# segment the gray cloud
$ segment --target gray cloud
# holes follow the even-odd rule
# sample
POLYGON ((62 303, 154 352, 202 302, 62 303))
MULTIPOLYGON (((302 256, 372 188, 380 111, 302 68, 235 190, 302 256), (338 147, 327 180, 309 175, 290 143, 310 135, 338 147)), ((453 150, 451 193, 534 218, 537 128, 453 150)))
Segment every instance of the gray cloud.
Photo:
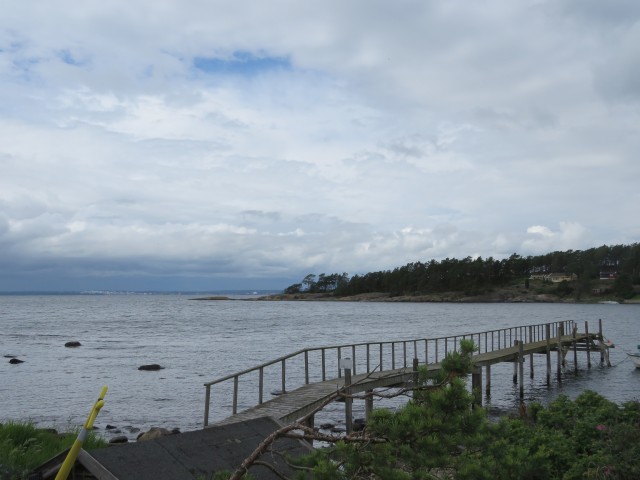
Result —
POLYGON ((408 1, 402 5, 365 2, 302 3, 283 1, 265 3, 192 2, 187 10, 178 2, 135 2, 34 4, 21 1, 4 10, 0 31, 0 290, 24 289, 29 285, 59 285, 126 286, 222 288, 226 285, 281 285, 311 272, 365 272, 433 258, 543 253, 547 250, 588 248, 602 243, 636 243, 640 232, 635 209, 640 200, 635 180, 640 175, 638 122, 638 8, 635 2, 446 2, 408 1))

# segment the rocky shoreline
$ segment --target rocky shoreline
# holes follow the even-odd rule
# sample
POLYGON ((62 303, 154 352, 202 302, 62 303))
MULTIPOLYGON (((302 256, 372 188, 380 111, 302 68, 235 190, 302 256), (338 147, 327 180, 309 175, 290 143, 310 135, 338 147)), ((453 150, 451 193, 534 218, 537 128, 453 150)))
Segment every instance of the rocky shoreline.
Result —
POLYGON ((581 303, 586 304, 609 303, 640 304, 640 300, 621 300, 609 297, 585 295, 578 299, 572 296, 561 296, 551 293, 537 293, 524 290, 501 289, 482 294, 470 295, 460 292, 450 292, 430 294, 394 295, 389 293, 379 292, 360 294, 351 296, 337 297, 329 293, 313 293, 279 294, 265 296, 253 299, 259 301, 328 301, 351 302, 395 302, 400 303, 404 302, 425 303, 581 303))

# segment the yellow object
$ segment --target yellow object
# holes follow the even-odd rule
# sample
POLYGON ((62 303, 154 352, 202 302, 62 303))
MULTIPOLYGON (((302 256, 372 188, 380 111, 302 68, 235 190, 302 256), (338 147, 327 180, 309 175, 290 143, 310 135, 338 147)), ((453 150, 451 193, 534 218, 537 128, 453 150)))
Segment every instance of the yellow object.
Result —
POLYGON ((99 398, 95 403, 83 427, 71 448, 57 475, 56 475, 55 480, 66 480, 82 446, 100 410, 104 405, 104 398, 107 392, 108 387, 104 386, 101 391, 99 398))

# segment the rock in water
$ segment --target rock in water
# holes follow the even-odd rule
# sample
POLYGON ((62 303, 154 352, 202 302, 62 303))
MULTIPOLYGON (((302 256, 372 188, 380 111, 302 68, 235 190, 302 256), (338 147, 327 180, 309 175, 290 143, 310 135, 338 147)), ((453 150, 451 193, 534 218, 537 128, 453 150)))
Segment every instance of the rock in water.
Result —
POLYGON ((70 348, 80 347, 81 345, 82 344, 78 341, 70 341, 65 343, 65 347, 70 348))
POLYGON ((10 364, 19 364, 24 363, 24 361, 17 358, 11 358, 9 361, 10 364))
POLYGON ((143 365, 138 368, 138 370, 149 371, 155 371, 163 369, 165 367, 163 367, 158 364, 151 364, 147 365, 143 365))

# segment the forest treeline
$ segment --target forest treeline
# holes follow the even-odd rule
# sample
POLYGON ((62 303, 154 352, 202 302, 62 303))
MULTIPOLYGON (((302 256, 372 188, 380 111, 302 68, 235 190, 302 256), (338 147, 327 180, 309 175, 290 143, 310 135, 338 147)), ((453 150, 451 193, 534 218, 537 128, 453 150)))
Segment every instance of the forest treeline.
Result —
POLYGON ((508 285, 512 282, 524 280, 528 286, 527 279, 534 275, 557 273, 577 275, 571 288, 578 292, 590 288, 591 282, 605 276, 612 279, 612 292, 625 299, 633 295, 633 285, 640 285, 640 243, 629 245, 602 246, 585 250, 557 251, 543 255, 523 257, 515 253, 504 259, 467 257, 463 259, 447 258, 441 261, 415 262, 393 269, 350 276, 346 273, 322 274, 309 274, 300 282, 286 288, 283 293, 330 293, 336 296, 349 296, 377 292, 399 295, 431 294, 446 292, 463 292, 473 295, 485 293, 494 288, 508 285))

